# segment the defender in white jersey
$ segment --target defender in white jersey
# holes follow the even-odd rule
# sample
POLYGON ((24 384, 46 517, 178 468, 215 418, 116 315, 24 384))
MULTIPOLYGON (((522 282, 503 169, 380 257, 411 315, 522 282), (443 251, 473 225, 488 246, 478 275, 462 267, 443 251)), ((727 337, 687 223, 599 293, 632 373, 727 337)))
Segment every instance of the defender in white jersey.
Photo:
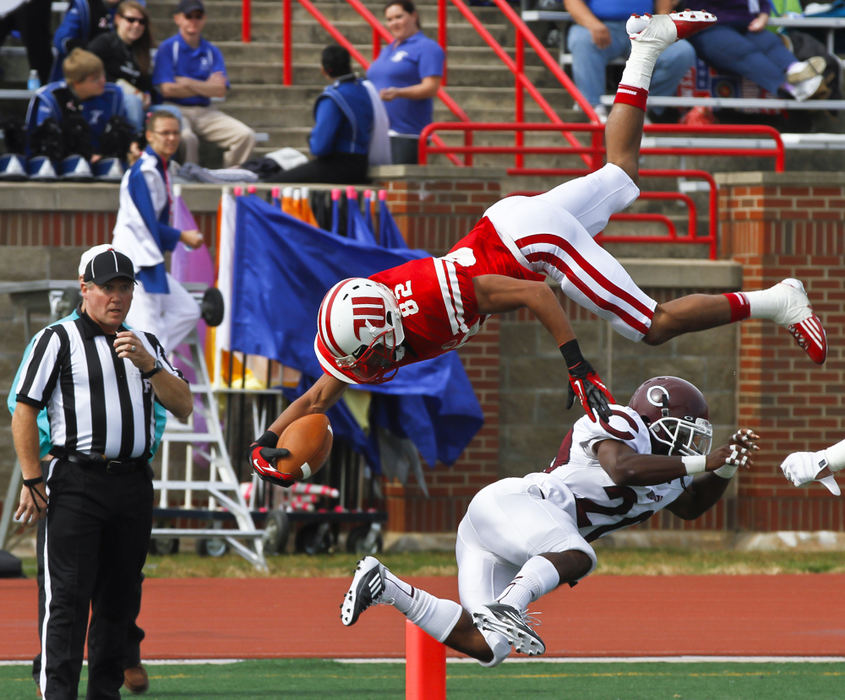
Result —
POLYGON ((608 533, 643 521, 664 507, 682 519, 696 519, 719 500, 738 467, 750 468, 758 436, 750 430, 738 430, 727 444, 710 453, 712 433, 707 402, 695 385, 676 377, 655 377, 640 385, 627 406, 612 404, 610 420, 591 421, 585 416, 578 420, 565 438, 557 456, 546 471, 498 481, 482 489, 471 502, 458 528, 456 549, 460 603, 437 598, 405 582, 370 555, 361 560, 341 606, 341 621, 351 626, 371 604, 391 604, 431 636, 487 666, 499 664, 513 649, 531 655, 544 653, 546 647, 532 627, 526 606, 565 582, 573 586, 596 567, 596 555, 590 542, 608 533))

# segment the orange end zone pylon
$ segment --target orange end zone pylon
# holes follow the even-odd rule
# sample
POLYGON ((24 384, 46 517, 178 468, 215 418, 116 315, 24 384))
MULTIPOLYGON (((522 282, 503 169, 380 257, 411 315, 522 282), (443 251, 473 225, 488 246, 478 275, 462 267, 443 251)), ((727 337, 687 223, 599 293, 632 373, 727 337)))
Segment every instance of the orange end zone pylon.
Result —
POLYGON ((445 646, 406 619, 405 641, 406 651, 406 700, 446 700, 446 661, 445 646))

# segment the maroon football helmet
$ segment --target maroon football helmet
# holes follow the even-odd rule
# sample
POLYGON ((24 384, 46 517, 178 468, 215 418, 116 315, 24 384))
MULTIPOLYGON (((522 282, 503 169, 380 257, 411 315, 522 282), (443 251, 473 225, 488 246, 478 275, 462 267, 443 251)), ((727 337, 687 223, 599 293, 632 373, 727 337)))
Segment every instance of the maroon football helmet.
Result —
POLYGON ((709 407, 701 391, 686 380, 671 376, 662 376, 649 379, 638 387, 628 403, 643 419, 651 434, 654 454, 681 455, 705 455, 709 453, 712 439, 712 427, 709 421, 709 407))

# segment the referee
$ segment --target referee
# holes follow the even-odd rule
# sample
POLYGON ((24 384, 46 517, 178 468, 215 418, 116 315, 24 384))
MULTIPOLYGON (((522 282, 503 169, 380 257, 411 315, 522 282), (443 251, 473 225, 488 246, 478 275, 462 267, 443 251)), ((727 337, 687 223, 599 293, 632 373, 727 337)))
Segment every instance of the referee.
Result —
POLYGON ((87 628, 89 669, 88 698, 118 698, 123 678, 123 652, 137 587, 150 539, 153 493, 149 457, 155 438, 155 400, 182 421, 190 415, 193 403, 188 385, 168 362, 159 343, 153 334, 129 331, 123 324, 131 303, 135 281, 132 261, 111 248, 90 259, 80 284, 84 304, 78 315, 42 329, 34 338, 14 389, 17 402, 12 420, 13 438, 24 480, 16 518, 27 523, 46 517, 43 553, 45 576, 45 616, 41 631, 42 659, 39 687, 46 699, 76 699, 87 628), (38 412, 46 407, 53 447, 43 463, 39 459, 38 412))

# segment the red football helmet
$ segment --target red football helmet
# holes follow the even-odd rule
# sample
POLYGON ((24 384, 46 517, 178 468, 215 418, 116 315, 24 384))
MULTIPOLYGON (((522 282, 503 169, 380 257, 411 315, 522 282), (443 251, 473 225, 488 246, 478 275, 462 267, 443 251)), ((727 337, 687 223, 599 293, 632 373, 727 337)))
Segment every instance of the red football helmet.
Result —
POLYGON ((691 383, 678 377, 664 376, 649 379, 637 388, 628 404, 641 416, 651 432, 653 449, 656 454, 703 455, 709 454, 712 438, 712 428, 709 418, 709 407, 702 393, 691 383))
POLYGON ((349 278, 337 283, 326 293, 318 312, 318 330, 315 340, 315 351, 322 368, 329 374, 347 383, 381 383, 392 378, 398 368, 396 364, 404 353, 400 346, 404 339, 401 315, 395 297, 387 286, 365 278, 349 278))

